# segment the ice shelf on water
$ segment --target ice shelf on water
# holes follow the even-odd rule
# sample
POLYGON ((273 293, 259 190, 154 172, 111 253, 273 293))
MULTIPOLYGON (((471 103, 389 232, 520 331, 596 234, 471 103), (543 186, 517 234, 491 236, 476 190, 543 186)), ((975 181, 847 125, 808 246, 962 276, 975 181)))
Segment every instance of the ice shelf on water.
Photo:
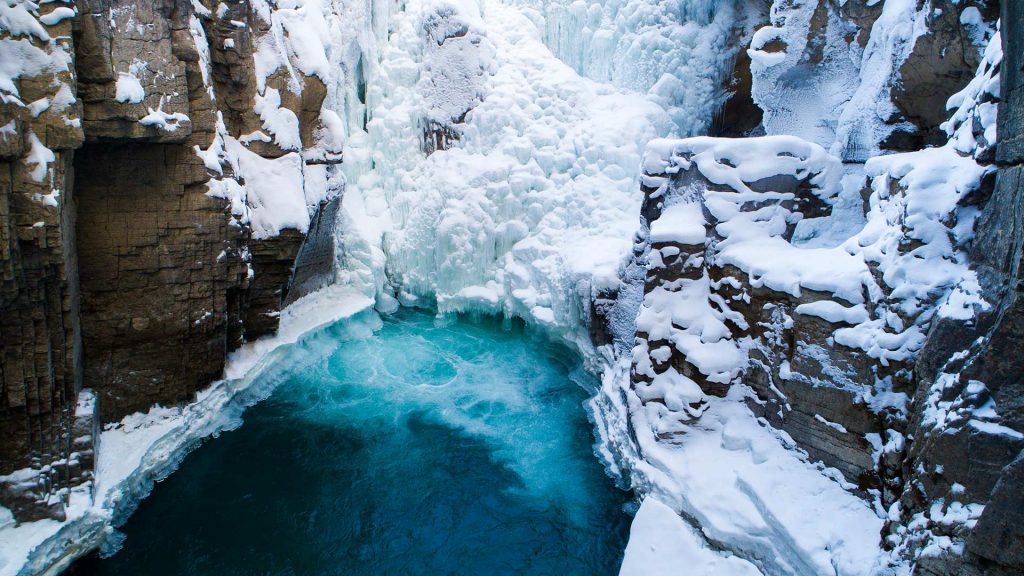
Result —
POLYGON ((123 528, 123 548, 110 558, 81 561, 70 574, 558 574, 616 574, 620 564, 630 517, 622 509, 630 495, 617 489, 592 454, 593 436, 582 403, 596 383, 581 373, 577 356, 532 330, 493 318, 437 324, 432 314, 402 308, 371 336, 353 337, 349 320, 320 331, 293 347, 258 378, 257 386, 273 386, 272 396, 246 413, 244 425, 197 450, 145 500, 123 528))
POLYGON ((158 481, 173 472, 186 454, 205 438, 241 425, 240 415, 247 406, 266 395, 266 390, 255 384, 263 368, 274 364, 294 343, 314 334, 319 328, 342 319, 352 319, 345 325, 356 334, 369 332, 380 322, 372 309, 373 301, 346 286, 332 286, 297 301, 282 312, 279 334, 246 345, 231 355, 225 370, 225 379, 217 381, 198 393, 195 401, 185 406, 167 407, 156 405, 146 412, 129 415, 119 422, 105 425, 99 439, 102 448, 97 455, 96 475, 91 496, 87 484, 72 490, 65 523, 49 519, 17 525, 6 509, 0 508, 0 576, 56 573, 80 556, 99 546, 111 544, 112 526, 123 522, 158 481))

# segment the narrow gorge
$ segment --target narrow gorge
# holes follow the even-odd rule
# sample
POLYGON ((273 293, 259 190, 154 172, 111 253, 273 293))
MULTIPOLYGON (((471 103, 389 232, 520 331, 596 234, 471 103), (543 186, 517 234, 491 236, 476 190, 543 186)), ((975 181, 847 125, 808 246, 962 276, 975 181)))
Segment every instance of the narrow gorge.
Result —
POLYGON ((1024 573, 1024 392, 1020 379, 1024 319, 1019 266, 1024 250, 1024 3, 990 0, 0 0, 0 574, 378 574, 1011 575, 1024 573))

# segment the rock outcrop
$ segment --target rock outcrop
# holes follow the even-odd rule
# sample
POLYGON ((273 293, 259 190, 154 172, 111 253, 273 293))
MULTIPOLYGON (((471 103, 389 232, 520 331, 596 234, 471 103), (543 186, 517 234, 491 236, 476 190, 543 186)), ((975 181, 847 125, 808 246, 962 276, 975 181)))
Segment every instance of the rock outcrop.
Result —
MULTIPOLYGON (((659 443, 684 445, 689 429, 698 426, 710 396, 726 396, 734 386, 745 386, 747 406, 763 423, 786 433, 813 460, 835 469, 889 517, 882 535, 892 563, 922 574, 1015 574, 1024 569, 1019 517, 1024 439, 1017 353, 1022 344, 1018 277, 1022 254, 1022 64, 1021 7, 1003 2, 1001 37, 993 3, 822 3, 775 3, 771 25, 756 32, 751 48, 754 101, 764 109, 763 128, 770 134, 795 134, 803 138, 692 139, 654 142, 648 148, 642 183, 645 198, 633 261, 626 269, 623 290, 643 290, 632 354, 631 384, 659 443), (860 100, 890 114, 878 117, 853 112, 860 100)), ((614 307, 597 318, 611 323, 614 307)))
MULTIPOLYGON (((867 405, 874 360, 863 352, 835 344, 832 332, 861 319, 866 291, 861 282, 869 275, 866 263, 838 248, 803 248, 793 243, 800 222, 827 219, 837 199, 840 164, 819 147, 792 137, 769 137, 741 140, 694 139, 651 143, 643 179, 646 196, 641 228, 647 239, 645 297, 637 321, 637 342, 633 358, 633 381, 641 398, 664 406, 664 417, 691 420, 700 416, 703 395, 725 396, 733 382, 745 381, 757 395, 749 399, 753 411, 797 440, 815 458, 841 471, 850 481, 869 487, 874 466, 867 434, 880 434, 886 422, 867 405), (667 397, 688 389, 683 406, 667 397)), ((666 421, 663 441, 673 439, 672 425, 666 421)))
MULTIPOLYGON (((980 62, 981 51, 998 16, 998 3, 984 0, 958 1, 888 2, 816 0, 809 2, 773 2, 770 25, 759 28, 750 44, 753 100, 763 109, 766 133, 796 135, 824 146, 847 162, 861 162, 884 151, 912 151, 928 145, 940 145, 946 140, 939 125, 947 119, 945 101, 968 83, 980 62)), ((746 73, 741 66, 734 75, 739 81, 746 73)))
POLYGON ((21 521, 45 517, 61 518, 69 487, 88 483, 96 452, 96 426, 160 404, 166 406, 191 401, 199 389, 221 376, 227 354, 245 341, 276 332, 279 311, 288 295, 293 265, 320 202, 339 198, 345 182, 335 168, 341 157, 335 117, 321 118, 327 87, 318 75, 297 70, 277 12, 255 10, 246 2, 81 0, 74 2, 13 2, 0 29, 4 59, 25 61, 10 77, 1 78, 0 133, 0 238, 4 282, 0 302, 0 436, 0 501, 21 521))
POLYGON ((18 6, 8 8, 12 27, 4 32, 6 44, 3 59, 21 63, 5 74, 0 91, 0 215, 0 260, 3 282, 0 294, 0 327, 2 391, 0 398, 0 475, 0 499, 16 514, 25 519, 63 515, 61 495, 71 483, 84 478, 71 478, 72 439, 70 432, 75 417, 76 397, 82 386, 80 335, 72 151, 84 141, 81 106, 74 96, 76 84, 73 62, 72 22, 62 5, 44 5, 37 18, 18 6))

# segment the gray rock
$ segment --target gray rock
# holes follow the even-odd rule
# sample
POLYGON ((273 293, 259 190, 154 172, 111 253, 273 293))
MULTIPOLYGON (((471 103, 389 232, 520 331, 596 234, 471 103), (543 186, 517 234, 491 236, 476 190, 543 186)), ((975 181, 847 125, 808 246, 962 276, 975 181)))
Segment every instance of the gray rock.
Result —
POLYGON ((968 549, 973 553, 1013 569, 1024 571, 1024 489, 1024 452, 1021 452, 1002 472, 984 512, 974 530, 967 539, 968 549))

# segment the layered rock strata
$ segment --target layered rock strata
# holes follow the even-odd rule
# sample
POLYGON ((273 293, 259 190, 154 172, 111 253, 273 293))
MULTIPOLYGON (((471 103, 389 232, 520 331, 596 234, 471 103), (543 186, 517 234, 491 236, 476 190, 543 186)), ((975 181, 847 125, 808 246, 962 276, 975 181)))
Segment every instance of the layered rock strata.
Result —
POLYGON ((45 517, 61 518, 68 489, 89 481, 96 450, 96 426, 157 405, 173 405, 193 400, 197 391, 221 375, 227 354, 245 341, 275 332, 278 312, 287 296, 294 262, 325 189, 337 200, 345 184, 333 166, 340 161, 340 146, 320 118, 327 89, 322 79, 289 66, 288 34, 280 35, 279 14, 263 13, 242 2, 83 0, 45 3, 18 2, 8 7, 0 33, 4 60, 20 58, 26 63, 3 83, 0 111, 0 183, 4 190, 0 209, 3 279, 0 321, 2 399, 0 406, 0 502, 21 521, 45 517), (267 63, 269 53, 280 55, 280 61, 267 63))

